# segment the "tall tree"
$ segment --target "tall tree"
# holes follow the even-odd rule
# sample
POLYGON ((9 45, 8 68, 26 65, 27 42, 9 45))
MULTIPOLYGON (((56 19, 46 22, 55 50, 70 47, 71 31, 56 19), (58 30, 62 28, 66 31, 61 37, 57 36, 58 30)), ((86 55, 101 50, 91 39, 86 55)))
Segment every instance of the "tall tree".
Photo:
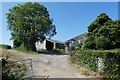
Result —
POLYGON ((51 38, 53 36, 56 34, 56 28, 54 24, 53 25, 53 20, 51 19, 48 10, 47 12, 47 8, 40 4, 36 2, 34 3, 30 2, 28 2, 24 4, 19 4, 16 6, 14 6, 11 10, 10 8, 8 13, 6 13, 7 18, 8 28, 11 32, 12 37, 11 38, 15 43, 16 41, 15 45, 16 44, 20 43, 24 45, 24 47, 28 50, 35 50, 35 43, 39 38, 42 42, 47 36, 51 38))
POLYGON ((88 38, 85 40, 83 45, 82 48, 95 49, 109 49, 120 48, 120 34, 119 36, 120 32, 120 20, 117 20, 115 21, 109 18, 109 16, 108 16, 104 13, 100 14, 95 20, 95 21, 92 22, 88 27, 88 33, 86 37, 88 38))
MULTIPOLYGON (((108 21, 108 22, 103 25, 105 26, 103 26, 99 29, 97 35, 98 33, 99 38, 101 36, 105 38, 108 38, 109 42, 108 44, 110 45, 106 47, 109 49, 112 48, 120 48, 120 20, 115 20, 117 21, 111 20, 113 21, 108 21)), ((100 45, 102 45, 101 43, 100 45)), ((103 45, 105 45, 104 43, 103 45)), ((107 40, 106 39, 106 41, 107 41, 107 40)))
POLYGON ((101 27, 102 26, 108 21, 109 21, 113 20, 109 18, 109 16, 104 13, 102 13, 98 16, 97 17, 88 27, 88 33, 93 35, 96 34, 101 27))
POLYGON ((95 37, 96 36, 98 35, 98 31, 106 22, 111 21, 111 20, 108 15, 104 14, 106 13, 102 13, 98 16, 97 17, 88 27, 88 34, 85 36, 87 37, 82 47, 83 48, 95 49, 96 47, 96 46, 95 40, 96 42, 95 37))

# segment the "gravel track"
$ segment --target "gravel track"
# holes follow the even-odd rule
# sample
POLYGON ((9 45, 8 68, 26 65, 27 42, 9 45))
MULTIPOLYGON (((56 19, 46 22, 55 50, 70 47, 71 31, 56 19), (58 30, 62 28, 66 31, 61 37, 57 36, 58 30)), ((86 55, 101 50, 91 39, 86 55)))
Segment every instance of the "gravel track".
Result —
POLYGON ((33 63, 32 62, 33 70, 34 74, 36 75, 40 75, 49 76, 51 78, 88 78, 87 76, 83 75, 81 75, 79 70, 77 69, 79 68, 77 68, 70 63, 69 59, 69 55, 56 55, 40 54, 31 54, 20 52, 19 52, 16 50, 8 50, 8 51, 10 54, 12 58, 19 60, 30 58, 32 59, 33 63))

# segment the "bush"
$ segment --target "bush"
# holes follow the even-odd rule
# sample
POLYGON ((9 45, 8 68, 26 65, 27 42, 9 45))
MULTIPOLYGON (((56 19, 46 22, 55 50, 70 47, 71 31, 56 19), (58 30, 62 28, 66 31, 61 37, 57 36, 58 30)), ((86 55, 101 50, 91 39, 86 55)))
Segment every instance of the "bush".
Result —
MULTIPOLYGON (((7 60, 4 66, 2 66, 2 80, 21 80, 21 79, 25 73, 25 69, 26 69, 24 65, 25 64, 23 64, 20 62, 15 62, 14 64, 14 62, 10 60, 11 61, 7 60), (6 64, 9 63, 12 62, 11 64, 6 64)), ((3 60, 2 61, 3 63, 3 60)))
POLYGON ((119 79, 120 77, 120 71, 119 73, 120 69, 120 61, 119 63, 120 59, 120 49, 110 50, 84 50, 80 49, 76 51, 72 51, 70 57, 71 55, 71 58, 72 62, 80 65, 96 72, 98 72, 98 66, 97 62, 98 62, 97 58, 102 58, 103 60, 104 65, 103 67, 103 71, 104 75, 102 75, 106 78, 110 78, 119 79))
POLYGON ((65 50, 64 49, 60 49, 59 48, 52 50, 61 54, 65 54, 65 50))
POLYGON ((110 45, 111 47, 111 42, 109 38, 103 37, 96 37, 95 44, 96 42, 96 49, 103 49, 101 50, 111 49, 110 45))
POLYGON ((98 70, 97 69, 96 59, 98 57, 90 50, 86 51, 88 50, 79 50, 75 51, 72 51, 71 54, 72 59, 73 63, 76 63, 90 69, 94 71, 98 70))
POLYGON ((11 49, 11 46, 6 44, 0 44, 0 47, 6 49, 11 49))
POLYGON ((13 42, 13 48, 17 48, 21 46, 19 45, 23 44, 19 41, 15 40, 13 42))
POLYGON ((22 51, 36 51, 36 49, 33 43, 26 44, 23 43, 18 47, 15 48, 22 51))
POLYGON ((84 42, 82 46, 83 49, 95 49, 95 39, 91 36, 89 36, 84 42))
POLYGON ((24 51, 28 51, 27 50, 24 45, 25 44, 21 44, 20 46, 16 48, 16 49, 24 51))

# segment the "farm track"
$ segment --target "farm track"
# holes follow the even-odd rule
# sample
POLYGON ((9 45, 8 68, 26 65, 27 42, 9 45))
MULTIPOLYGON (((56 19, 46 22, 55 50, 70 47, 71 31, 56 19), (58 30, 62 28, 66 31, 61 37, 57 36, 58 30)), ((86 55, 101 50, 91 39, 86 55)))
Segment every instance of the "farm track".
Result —
POLYGON ((32 61, 33 71, 34 75, 38 75, 49 76, 49 78, 89 78, 88 76, 82 75, 80 74, 80 70, 78 70, 78 68, 72 65, 69 60, 69 55, 57 55, 41 54, 31 54, 20 52, 16 50, 6 50, 8 51, 11 58, 19 60, 28 59, 32 59, 32 61))

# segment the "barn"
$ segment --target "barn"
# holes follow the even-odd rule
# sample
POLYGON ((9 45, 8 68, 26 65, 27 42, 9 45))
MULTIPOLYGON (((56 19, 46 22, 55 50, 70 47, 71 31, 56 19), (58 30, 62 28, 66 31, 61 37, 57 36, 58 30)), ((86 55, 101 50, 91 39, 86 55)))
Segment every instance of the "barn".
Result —
POLYGON ((36 42, 35 45, 37 51, 46 50, 51 50, 59 48, 60 49, 64 49, 65 45, 64 42, 59 41, 57 40, 49 39, 45 39, 43 42, 39 41, 36 42))
POLYGON ((75 46, 84 42, 86 38, 85 35, 88 33, 84 33, 82 34, 77 36, 65 41, 64 43, 66 44, 65 47, 65 52, 69 54, 71 50, 70 49, 70 48, 75 46))

